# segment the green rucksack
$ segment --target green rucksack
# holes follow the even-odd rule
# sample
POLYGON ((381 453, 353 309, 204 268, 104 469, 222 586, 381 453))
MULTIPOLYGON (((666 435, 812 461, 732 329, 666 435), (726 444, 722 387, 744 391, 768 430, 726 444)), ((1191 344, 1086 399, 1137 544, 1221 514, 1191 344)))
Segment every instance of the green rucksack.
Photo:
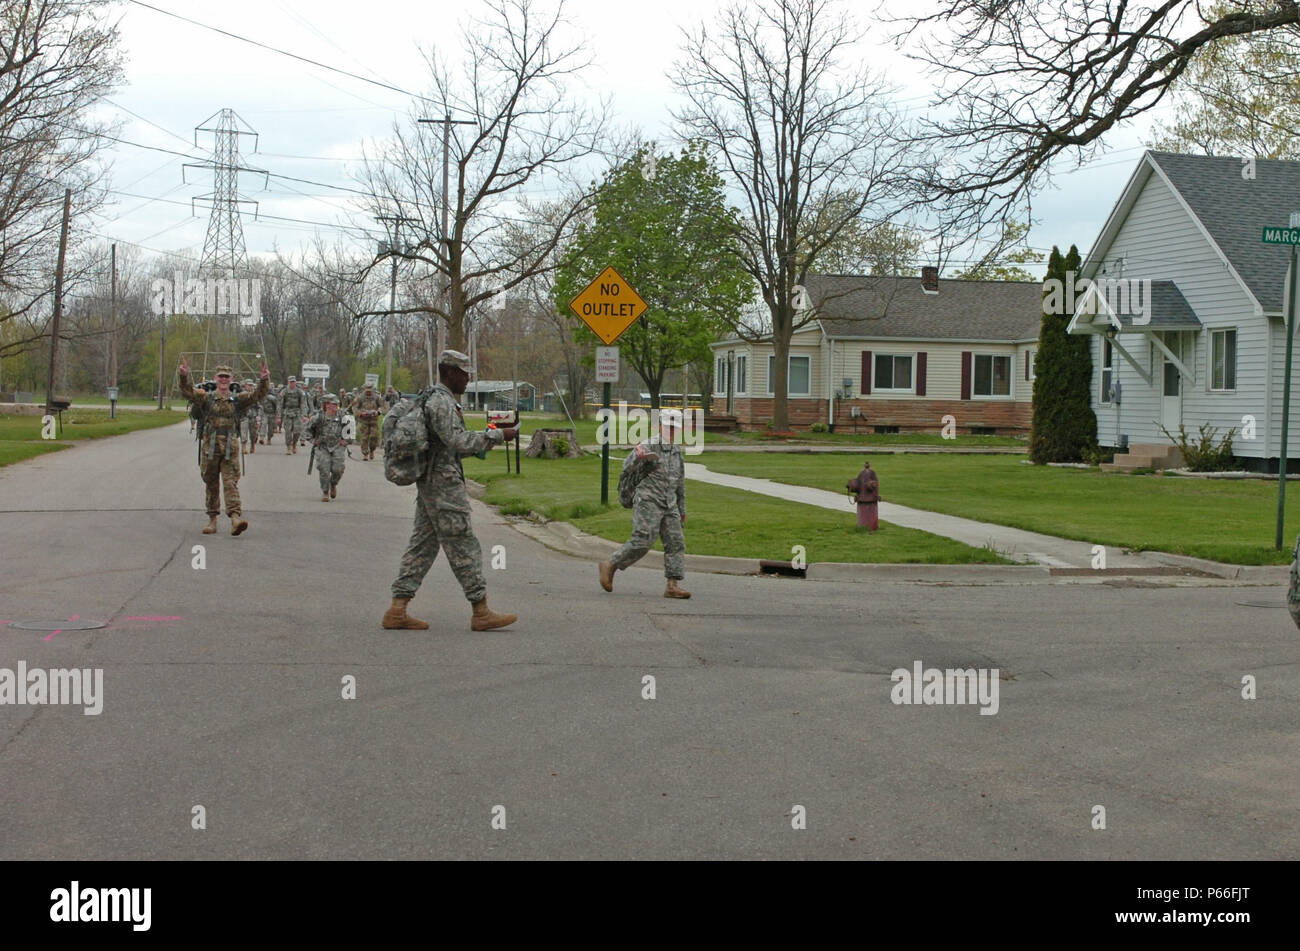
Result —
POLYGON ((414 398, 404 397, 383 417, 382 438, 384 453, 384 473, 387 480, 399 486, 411 485, 424 476, 432 455, 432 443, 424 409, 432 390, 427 388, 414 398))

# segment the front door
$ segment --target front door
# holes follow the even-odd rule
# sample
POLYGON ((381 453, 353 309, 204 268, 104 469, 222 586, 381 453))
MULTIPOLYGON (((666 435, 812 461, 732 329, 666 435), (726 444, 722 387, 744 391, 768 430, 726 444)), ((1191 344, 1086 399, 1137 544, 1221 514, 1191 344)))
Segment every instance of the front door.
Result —
MULTIPOLYGON (((1176 434, 1181 423, 1181 375, 1177 366, 1162 352, 1162 383, 1161 424, 1168 432, 1176 434)), ((1164 343, 1172 353, 1185 363, 1187 358, 1182 345, 1183 334, 1179 332, 1170 332, 1163 335, 1164 343)))

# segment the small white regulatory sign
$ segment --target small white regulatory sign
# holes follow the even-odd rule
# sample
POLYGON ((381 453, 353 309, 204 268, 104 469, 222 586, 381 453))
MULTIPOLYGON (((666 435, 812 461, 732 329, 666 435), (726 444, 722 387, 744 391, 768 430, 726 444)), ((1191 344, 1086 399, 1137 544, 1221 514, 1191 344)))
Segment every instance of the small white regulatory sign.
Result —
POLYGON ((602 346, 596 348, 596 383, 617 383, 619 379, 619 348, 615 346, 602 346))

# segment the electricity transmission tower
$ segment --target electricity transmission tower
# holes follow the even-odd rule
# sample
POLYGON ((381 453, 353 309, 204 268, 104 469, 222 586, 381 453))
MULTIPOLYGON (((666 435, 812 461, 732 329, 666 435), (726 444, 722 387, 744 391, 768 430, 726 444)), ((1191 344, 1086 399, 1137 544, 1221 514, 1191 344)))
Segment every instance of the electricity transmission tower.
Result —
MULTIPOLYGON (((211 288, 214 282, 237 282, 234 287, 252 289, 240 209, 241 204, 251 204, 256 218, 257 201, 239 198, 239 174, 245 172, 263 175, 266 188, 267 171, 242 165, 240 155, 240 136, 252 136, 252 152, 257 150, 258 134, 231 109, 226 107, 195 127, 195 144, 197 148, 200 133, 211 133, 213 137, 212 157, 208 161, 188 163, 183 167, 212 170, 213 192, 194 198, 191 203, 206 202, 211 211, 199 268, 199 279, 211 288)), ((238 379, 258 374, 265 350, 261 317, 253 325, 237 306, 231 313, 230 296, 224 299, 225 307, 211 306, 220 299, 210 291, 206 297, 204 350, 197 368, 205 380, 212 368, 222 363, 229 363, 238 379)), ((233 298, 247 307, 237 291, 233 298)))

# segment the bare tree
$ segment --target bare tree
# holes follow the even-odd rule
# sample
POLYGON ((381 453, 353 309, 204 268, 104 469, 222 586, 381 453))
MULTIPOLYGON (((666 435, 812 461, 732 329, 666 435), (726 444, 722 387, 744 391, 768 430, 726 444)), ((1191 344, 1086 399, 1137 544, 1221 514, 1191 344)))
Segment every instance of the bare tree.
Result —
MULTIPOLYGON (((721 166, 742 196, 739 235, 743 265, 759 286, 776 356, 771 386, 774 396, 772 427, 788 430, 788 352, 793 332, 816 317, 814 308, 802 306, 796 292, 825 251, 837 244, 843 232, 864 218, 887 221, 901 208, 898 184, 904 180, 911 150, 897 133, 898 121, 884 101, 888 86, 864 67, 846 67, 861 55, 853 49, 859 37, 844 5, 833 0, 762 0, 733 4, 721 14, 716 33, 704 27, 687 33, 682 55, 671 75, 688 104, 674 114, 683 139, 704 141, 719 153, 721 166)), ((754 340, 753 322, 743 317, 734 327, 741 336, 754 340)))
POLYGON ((101 205, 103 169, 95 160, 107 128, 88 121, 87 110, 122 79, 117 29, 108 23, 109 0, 5 0, 0 5, 0 236, 0 322, 29 309, 48 292, 58 238, 65 187, 73 189, 73 211, 78 220, 101 205))
POLYGON ((526 191, 556 183, 571 168, 596 152, 607 122, 607 105, 592 111, 575 103, 566 81, 590 62, 582 45, 564 45, 562 2, 551 12, 542 11, 537 0, 498 0, 490 5, 491 20, 473 23, 462 30, 463 70, 458 77, 435 51, 426 55, 432 79, 432 95, 414 108, 404 125, 395 125, 393 139, 366 160, 360 180, 374 197, 364 202, 369 215, 401 221, 398 256, 428 265, 441 286, 422 303, 398 312, 417 312, 446 319, 450 346, 464 348, 467 316, 474 307, 551 266, 551 252, 570 219, 581 212, 582 202, 574 203, 558 221, 552 221, 526 191), (449 139, 451 182, 445 233, 442 222, 443 132, 449 139), (534 243, 504 251, 506 230, 520 224, 530 225, 534 243), (421 112, 430 108, 441 114, 426 118, 421 112))
POLYGON ((1197 0, 996 0, 954 0, 929 15, 902 17, 899 43, 916 42, 911 54, 947 80, 937 89, 934 106, 944 117, 924 121, 920 138, 936 155, 920 185, 947 205, 945 217, 969 236, 983 228, 1003 232, 1007 223, 1026 220, 1029 199, 1047 181, 1051 160, 1068 153, 1081 165, 1098 149, 1104 136, 1124 120, 1140 116, 1157 106, 1194 61, 1210 52, 1217 41, 1287 29, 1300 22, 1300 5, 1294 0, 1228 0, 1209 9, 1197 0))

